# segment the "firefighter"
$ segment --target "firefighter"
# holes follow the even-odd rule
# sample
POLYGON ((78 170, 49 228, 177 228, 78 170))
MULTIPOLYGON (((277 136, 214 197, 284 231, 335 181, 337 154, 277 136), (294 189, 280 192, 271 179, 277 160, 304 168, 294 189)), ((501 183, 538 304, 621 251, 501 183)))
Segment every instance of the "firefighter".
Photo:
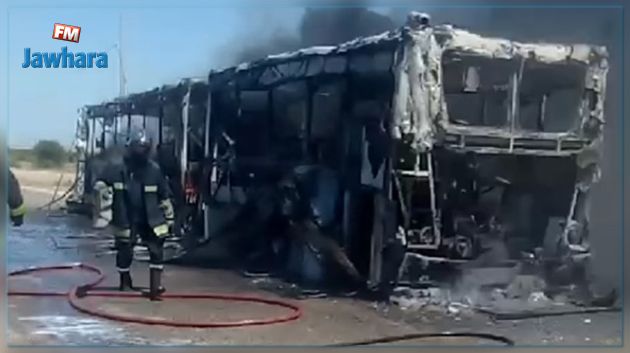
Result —
POLYGON ((170 199, 170 191, 167 180, 157 163, 150 159, 152 145, 151 140, 142 129, 131 134, 126 144, 126 149, 123 163, 117 167, 110 168, 97 182, 99 187, 105 186, 113 196, 112 205, 112 219, 111 224, 114 230, 116 249, 117 247, 116 264, 120 278, 119 290, 123 291, 134 290, 130 273, 130 268, 133 258, 133 247, 139 237, 146 245, 149 251, 150 259, 149 263, 150 287, 144 294, 152 300, 160 300, 159 296, 166 290, 161 284, 161 276, 163 269, 163 247, 165 238, 170 234, 174 216, 174 212, 170 199))
POLYGON ((24 216, 26 212, 26 207, 24 204, 19 182, 12 172, 13 171, 9 170, 9 188, 8 203, 10 210, 10 218, 13 225, 20 227, 23 223, 24 216))

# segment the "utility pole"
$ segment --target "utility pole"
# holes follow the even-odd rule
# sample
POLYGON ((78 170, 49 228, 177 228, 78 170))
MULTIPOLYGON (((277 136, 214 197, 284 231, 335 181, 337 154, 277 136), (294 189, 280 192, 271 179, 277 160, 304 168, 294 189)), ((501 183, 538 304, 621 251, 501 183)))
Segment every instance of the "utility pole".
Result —
POLYGON ((123 96, 126 95, 126 80, 123 63, 123 56, 122 25, 122 12, 119 16, 119 34, 118 47, 119 69, 119 96, 123 96))

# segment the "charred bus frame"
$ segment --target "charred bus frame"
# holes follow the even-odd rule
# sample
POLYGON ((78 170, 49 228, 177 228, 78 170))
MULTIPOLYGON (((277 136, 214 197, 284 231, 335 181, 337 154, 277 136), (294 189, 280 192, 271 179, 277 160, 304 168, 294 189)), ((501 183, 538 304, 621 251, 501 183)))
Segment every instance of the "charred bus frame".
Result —
POLYGON ((276 55, 209 75, 211 110, 208 116, 209 134, 206 157, 210 159, 225 134, 237 145, 250 145, 236 152, 236 160, 242 159, 241 177, 264 180, 264 167, 276 172, 301 163, 326 165, 338 172, 342 185, 341 235, 337 237, 355 262, 366 262, 361 268, 375 285, 385 280, 384 250, 393 243, 402 243, 406 253, 398 275, 402 277, 409 260, 462 263, 477 258, 486 242, 501 238, 511 259, 541 248, 549 261, 572 261, 588 257, 588 196, 590 185, 598 180, 607 66, 606 48, 587 45, 537 44, 482 37, 450 26, 430 26, 422 14, 411 14, 407 27, 372 37, 362 38, 333 47, 317 47, 276 55))
MULTIPOLYGON (((179 160, 176 177, 180 198, 191 182, 198 196, 186 201, 195 217, 179 216, 193 233, 211 241, 225 217, 220 204, 244 204, 247 187, 278 182, 284 174, 303 164, 323 166, 335 172, 340 187, 332 197, 335 231, 330 236, 340 243, 365 277, 376 286, 392 279, 392 262, 399 279, 410 275, 405 270, 410 261, 465 263, 478 258, 488 241, 505 243, 510 259, 542 247, 548 258, 564 262, 588 257, 588 196, 590 185, 598 180, 607 68, 607 49, 598 46, 520 43, 498 38, 486 38, 451 26, 429 26, 427 16, 413 12, 403 28, 329 47, 315 47, 276 55, 209 74, 207 81, 179 85, 121 99, 113 103, 115 115, 141 113, 157 108, 159 118, 166 103, 183 104, 172 124, 182 127, 174 156, 179 160), (196 157, 189 155, 190 126, 194 130, 196 157), (189 122, 190 103, 197 106, 194 123, 189 122), (391 248, 402 248, 404 256, 394 256, 391 248)), ((95 111, 107 111, 112 103, 91 107, 95 111)), ((88 112, 87 117, 111 114, 88 112)))

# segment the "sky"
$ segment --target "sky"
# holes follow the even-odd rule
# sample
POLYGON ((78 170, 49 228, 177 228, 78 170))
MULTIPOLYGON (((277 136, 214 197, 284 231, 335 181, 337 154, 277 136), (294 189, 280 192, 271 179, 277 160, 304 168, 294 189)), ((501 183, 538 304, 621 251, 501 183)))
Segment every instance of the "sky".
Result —
MULTIPOLYGON (((0 17, 0 49, 0 62, 1 82, 8 75, 7 84, 0 82, 0 116, 2 130, 8 132, 8 144, 12 147, 29 147, 41 139, 54 139, 69 147, 72 142, 79 108, 86 104, 94 104, 117 97, 119 90, 118 40, 122 37, 123 59, 127 93, 140 92, 165 84, 172 84, 185 77, 205 77, 210 70, 224 67, 232 63, 235 52, 244 46, 262 42, 279 32, 296 33, 305 5, 326 6, 347 6, 359 2, 373 6, 386 4, 391 7, 371 8, 386 14, 394 7, 386 0, 176 0, 107 0, 99 2, 91 0, 55 0, 52 8, 50 0, 0 0, 0 9, 8 5, 8 18, 0 17), (33 51, 58 52, 64 45, 72 52, 108 52, 108 69, 22 69, 25 47, 33 51), (51 38, 54 22, 82 27, 80 43, 62 42, 51 38)), ((406 5, 395 8, 398 14, 406 14, 410 9, 420 9, 423 2, 434 3, 434 7, 425 9, 437 18, 440 12, 447 12, 449 18, 463 25, 489 22, 487 7, 477 11, 435 7, 438 2, 427 0, 398 0, 406 5)), ((469 3, 483 3, 489 0, 470 0, 469 3)), ((572 27, 572 23, 558 24, 572 27)), ((400 16, 394 16, 398 20, 405 20, 400 16)))
MULTIPOLYGON (((117 44, 122 37, 123 65, 127 83, 126 88, 129 93, 147 90, 163 84, 175 83, 182 77, 204 77, 211 70, 229 65, 234 50, 244 43, 263 40, 278 31, 296 31, 303 9, 295 6, 281 6, 271 9, 214 3, 209 7, 203 7, 193 1, 180 8, 174 6, 151 8, 117 6, 117 1, 111 1, 103 8, 83 8, 69 7, 58 9, 35 7, 9 9, 8 54, 8 142, 10 147, 29 147, 41 139, 54 139, 69 147, 73 139, 78 107, 114 98, 119 92, 119 69, 117 44), (24 48, 31 48, 31 52, 60 52, 65 45, 70 52, 108 52, 108 69, 34 69, 21 67, 24 57, 24 48), (80 43, 64 42, 52 39, 53 23, 62 23, 81 27, 80 43)), ((151 6, 161 5, 152 1, 151 6)))

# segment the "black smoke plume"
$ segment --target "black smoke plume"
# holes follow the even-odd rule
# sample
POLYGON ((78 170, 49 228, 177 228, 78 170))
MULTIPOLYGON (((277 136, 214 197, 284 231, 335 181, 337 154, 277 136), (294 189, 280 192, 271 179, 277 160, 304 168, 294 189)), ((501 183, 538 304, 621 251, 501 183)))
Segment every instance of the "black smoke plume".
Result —
POLYGON ((298 33, 294 34, 278 33, 265 42, 257 45, 247 46, 237 52, 234 61, 238 63, 259 59, 271 54, 275 54, 306 47, 332 45, 351 40, 357 37, 378 34, 396 27, 395 23, 389 16, 383 15, 368 9, 366 1, 352 3, 352 7, 338 8, 306 8, 299 25, 298 33))

